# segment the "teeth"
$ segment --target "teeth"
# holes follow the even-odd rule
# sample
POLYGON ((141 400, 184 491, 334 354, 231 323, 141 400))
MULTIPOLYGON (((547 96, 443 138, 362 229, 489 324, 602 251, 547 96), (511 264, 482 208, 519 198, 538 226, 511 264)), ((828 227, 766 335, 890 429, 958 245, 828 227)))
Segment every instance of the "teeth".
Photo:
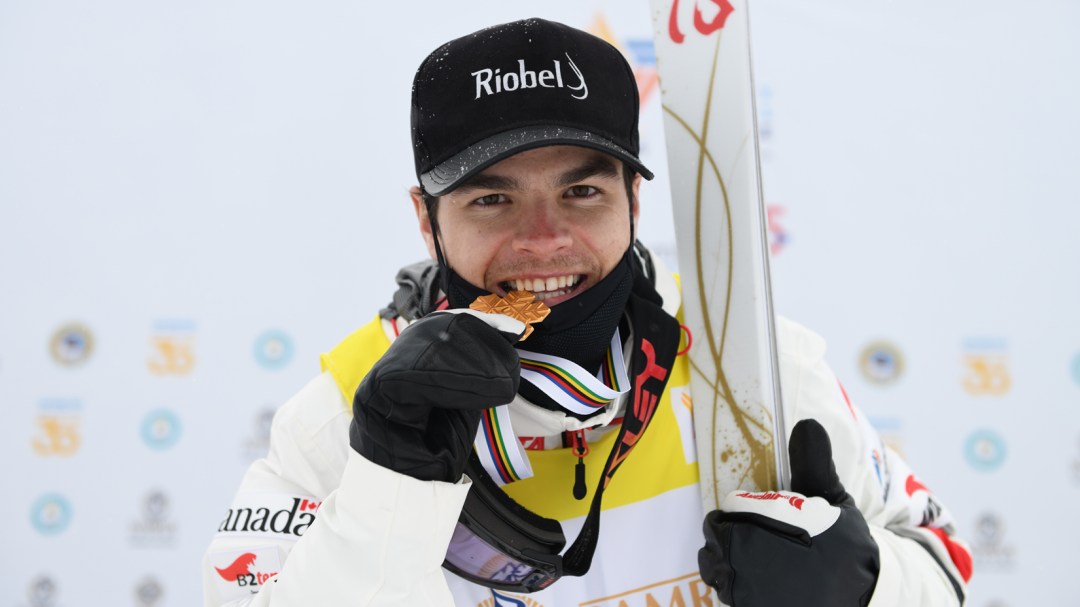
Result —
POLYGON ((534 278, 516 279, 508 281, 505 284, 513 287, 513 290, 522 290, 534 292, 541 299, 565 294, 577 284, 579 277, 576 275, 564 275, 562 276, 545 278, 534 278), (540 297, 541 293, 545 294, 543 298, 540 297))
POLYGON ((536 293, 535 296, 538 301, 543 301, 547 299, 564 295, 571 291, 568 289, 556 290, 558 291, 536 293))

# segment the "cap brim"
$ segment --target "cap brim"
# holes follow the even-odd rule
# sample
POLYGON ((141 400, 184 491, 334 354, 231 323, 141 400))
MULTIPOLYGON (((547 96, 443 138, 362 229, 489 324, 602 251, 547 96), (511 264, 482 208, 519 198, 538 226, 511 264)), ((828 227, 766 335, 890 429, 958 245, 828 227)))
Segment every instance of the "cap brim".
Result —
POLYGON ((465 181, 491 165, 522 151, 553 145, 570 145, 594 149, 614 156, 626 162, 647 180, 651 180, 654 176, 635 155, 607 139, 580 129, 555 126, 533 126, 500 133, 477 143, 436 166, 432 170, 420 175, 421 186, 429 195, 438 196, 450 192, 465 181))

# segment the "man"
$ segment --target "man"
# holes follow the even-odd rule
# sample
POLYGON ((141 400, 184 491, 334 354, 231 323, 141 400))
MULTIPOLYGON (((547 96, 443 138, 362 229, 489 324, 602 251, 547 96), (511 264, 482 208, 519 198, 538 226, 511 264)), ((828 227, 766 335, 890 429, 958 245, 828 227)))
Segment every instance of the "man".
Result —
POLYGON ((822 339, 791 323, 780 322, 781 375, 791 431, 792 493, 732 493, 718 512, 702 513, 691 433, 677 423, 670 394, 688 385, 688 363, 679 355, 678 292, 674 281, 634 239, 640 179, 653 176, 638 158, 638 95, 630 68, 614 47, 562 24, 533 19, 487 28, 441 46, 424 61, 414 79, 412 131, 418 182, 411 192, 422 235, 434 261, 403 268, 392 305, 322 358, 324 372, 277 412, 269 456, 252 465, 204 560, 205 603, 267 605, 718 605, 754 605, 961 605, 971 560, 952 536, 947 513, 852 407, 823 360, 822 339))

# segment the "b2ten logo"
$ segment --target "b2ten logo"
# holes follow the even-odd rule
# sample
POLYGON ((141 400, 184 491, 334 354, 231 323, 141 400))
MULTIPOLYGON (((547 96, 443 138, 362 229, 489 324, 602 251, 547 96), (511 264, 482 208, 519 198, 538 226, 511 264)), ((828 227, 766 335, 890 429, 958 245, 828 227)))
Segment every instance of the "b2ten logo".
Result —
POLYGON ((215 568, 220 576, 227 581, 235 581, 240 586, 253 586, 260 585, 275 575, 277 572, 268 574, 257 572, 253 574, 250 570, 256 561, 256 555, 253 553, 245 553, 236 559, 228 566, 224 568, 215 568))

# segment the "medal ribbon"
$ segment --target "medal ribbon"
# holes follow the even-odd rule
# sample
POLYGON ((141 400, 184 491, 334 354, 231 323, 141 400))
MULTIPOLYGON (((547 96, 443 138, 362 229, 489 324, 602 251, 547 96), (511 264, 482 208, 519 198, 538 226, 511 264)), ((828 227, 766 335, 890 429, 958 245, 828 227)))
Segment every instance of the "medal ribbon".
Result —
POLYGON ((629 391, 630 385, 625 364, 620 334, 617 327, 600 370, 595 377, 572 361, 559 357, 518 349, 521 362, 521 378, 527 380, 564 408, 577 414, 588 415, 607 405, 629 391))
MULTIPOLYGON (((521 377, 532 383, 566 409, 581 414, 591 414, 628 392, 630 387, 619 331, 616 329, 598 374, 593 376, 571 360, 518 349, 521 365, 521 377)), ((474 445, 477 454, 488 475, 500 486, 530 477, 534 474, 524 449, 511 428, 508 404, 484 410, 474 445)))
POLYGON ((481 417, 481 421, 474 444, 474 448, 483 466, 491 478, 500 486, 532 476, 533 472, 523 448, 513 432, 510 421, 508 404, 484 410, 481 417))

